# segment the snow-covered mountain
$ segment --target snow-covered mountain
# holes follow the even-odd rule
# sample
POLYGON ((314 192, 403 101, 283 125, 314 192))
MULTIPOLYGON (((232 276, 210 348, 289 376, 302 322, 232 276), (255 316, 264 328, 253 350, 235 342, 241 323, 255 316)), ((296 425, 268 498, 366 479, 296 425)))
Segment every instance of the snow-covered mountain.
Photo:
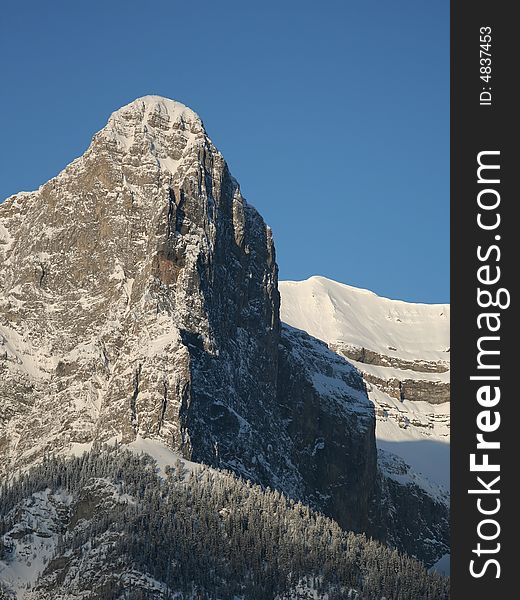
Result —
MULTIPOLYGON (((234 472, 238 476, 279 491, 333 518, 345 529, 366 532, 431 564, 447 550, 449 530, 446 507, 414 481, 398 482, 395 460, 385 473, 378 472, 374 409, 363 380, 345 346, 339 354, 317 338, 280 322, 277 268, 271 231, 257 211, 243 199, 239 186, 197 115, 179 102, 147 95, 114 112, 84 154, 36 191, 14 195, 0 205, 0 474, 10 482, 50 455, 74 456, 103 442, 154 448, 159 444, 187 460, 234 472)), ((48 505, 48 496, 35 498, 48 505)))
POLYGON ((380 454, 380 464, 392 477, 403 470, 402 462, 396 472, 396 459, 390 457, 389 452, 401 458, 411 467, 409 474, 420 486, 442 497, 449 490, 449 433, 450 429, 449 338, 450 306, 442 304, 417 304, 383 298, 367 290, 360 289, 317 276, 304 281, 280 281, 279 286, 281 297, 281 317, 284 322, 301 329, 326 342, 330 348, 344 356, 360 370, 367 384, 368 393, 376 408, 376 436, 380 454))

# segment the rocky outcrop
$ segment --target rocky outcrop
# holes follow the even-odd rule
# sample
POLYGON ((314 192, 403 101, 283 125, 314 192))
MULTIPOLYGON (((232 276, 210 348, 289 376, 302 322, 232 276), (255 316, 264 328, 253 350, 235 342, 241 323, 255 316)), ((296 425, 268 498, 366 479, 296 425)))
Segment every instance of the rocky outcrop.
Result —
MULTIPOLYGON (((450 401, 450 385, 449 381, 430 379, 421 379, 420 375, 410 378, 405 375, 398 378, 392 374, 385 377, 375 375, 368 370, 364 370, 364 377, 366 381, 374 385, 386 394, 396 399, 417 402, 421 401, 433 404, 442 404, 450 401)), ((348 359, 355 361, 361 365, 372 365, 402 370, 408 370, 417 373, 448 373, 450 364, 439 361, 427 361, 423 360, 411 361, 397 357, 389 356, 363 348, 339 342, 328 344, 331 349, 348 359)))
POLYGON ((433 565, 441 556, 450 552, 450 534, 449 511, 445 504, 436 500, 417 485, 404 485, 393 479, 382 475, 378 479, 370 509, 370 519, 372 525, 368 528, 368 532, 377 539, 381 540, 394 547, 406 547, 407 553, 411 556, 418 557, 428 565, 433 565), (402 515, 407 515, 405 520, 402 515))
POLYGON ((450 398, 450 383, 442 381, 403 378, 399 379, 395 377, 384 378, 365 371, 364 376, 366 381, 372 384, 391 397, 402 401, 407 400, 413 402, 418 402, 420 401, 432 404, 441 404, 449 402, 450 398))
POLYGON ((441 404, 450 402, 450 383, 441 381, 431 381, 416 379, 405 379, 401 381, 401 398, 415 402, 423 401, 432 404, 441 404))
MULTIPOLYGON (((397 356, 388 355, 373 351, 367 348, 354 345, 339 341, 328 344, 332 350, 341 354, 347 358, 361 363, 400 369, 406 369, 418 372, 427 373, 444 373, 449 371, 449 363, 441 361, 414 360, 407 360, 397 356)), ((397 349, 390 347, 387 349, 391 352, 397 349)))

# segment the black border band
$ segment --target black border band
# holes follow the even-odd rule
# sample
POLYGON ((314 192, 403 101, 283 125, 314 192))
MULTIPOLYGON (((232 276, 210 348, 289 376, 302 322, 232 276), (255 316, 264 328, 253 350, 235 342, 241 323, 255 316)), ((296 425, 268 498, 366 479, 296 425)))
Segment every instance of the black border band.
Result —
POLYGON ((500 600, 515 594, 513 558, 516 554, 515 542, 516 522, 513 512, 519 503, 515 495, 518 450, 515 441, 515 427, 520 421, 520 400, 515 383, 516 339, 520 333, 515 316, 516 296, 514 289, 518 270, 514 212, 519 194, 514 188, 520 169, 514 144, 518 120, 513 106, 518 68, 514 68, 514 58, 520 54, 515 46, 514 4, 503 1, 453 0, 451 7, 451 283, 452 435, 452 553, 451 566, 452 596, 455 600, 489 598, 500 600), (480 52, 482 43, 486 53, 487 27, 491 28, 490 63, 481 60, 489 57, 480 52), (490 298, 501 306, 483 307, 490 298), (484 470, 486 461, 501 471, 484 470), (481 163, 498 169, 483 168, 479 173, 479 153, 481 163), (478 433, 483 434, 481 447, 477 449, 478 433), (485 66, 490 66, 490 79, 480 78, 488 73, 485 66), (495 387, 500 387, 500 400, 495 404, 497 393, 495 387), (501 288, 510 293, 510 306, 506 309, 508 295, 501 288), (478 295, 478 288, 491 292, 486 294, 478 295), (481 283, 495 280, 499 272, 501 278, 495 283, 481 283), (472 472, 470 464, 472 453, 475 465, 472 472), (493 442, 500 442, 500 449, 493 448, 493 442), (498 317, 480 317, 494 312, 498 317), (500 324, 498 331, 488 331, 500 324), (498 475, 501 480, 491 485, 498 475), (472 559, 474 575, 470 572, 472 559))

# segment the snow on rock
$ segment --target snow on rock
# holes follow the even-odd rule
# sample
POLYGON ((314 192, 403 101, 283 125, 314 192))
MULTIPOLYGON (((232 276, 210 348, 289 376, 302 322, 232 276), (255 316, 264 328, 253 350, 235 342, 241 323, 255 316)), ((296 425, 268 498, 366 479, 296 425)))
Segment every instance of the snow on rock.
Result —
MULTIPOLYGON (((245 201, 223 158, 206 133, 200 118, 179 102, 147 95, 114 112, 84 154, 36 191, 14 195, 0 205, 0 403, 0 473, 9 480, 42 459, 45 454, 79 454, 94 443, 118 442, 155 454, 166 467, 166 447, 188 460, 226 469, 308 503, 337 519, 343 526, 361 530, 368 524, 368 510, 377 477, 374 413, 359 372, 367 362, 396 370, 389 380, 364 372, 366 382, 391 394, 401 382, 405 398, 419 407, 432 384, 431 378, 398 380, 403 370, 442 374, 448 367, 441 342, 413 347, 412 325, 420 322, 426 336, 428 321, 421 308, 406 311, 389 301, 379 310, 377 298, 366 291, 355 296, 356 311, 365 310, 356 321, 343 319, 342 334, 333 339, 342 346, 335 349, 325 333, 333 333, 339 314, 347 315, 348 301, 342 302, 339 284, 326 283, 330 291, 319 297, 319 316, 297 309, 314 323, 330 320, 330 304, 339 307, 326 332, 285 319, 328 343, 330 347, 280 325, 278 276, 272 232, 257 211, 245 201), (357 326, 354 338, 343 333, 357 326), (357 345, 368 339, 361 354, 357 345), (370 312, 374 321, 365 326, 370 312)), ((394 427, 430 429, 432 411, 407 423, 398 408, 386 409, 394 427)), ((433 381, 437 400, 442 402, 446 380, 433 381)))
POLYGON ((107 125, 98 135, 111 142, 115 142, 119 150, 126 152, 130 151, 137 146, 153 160, 157 161, 162 169, 174 175, 178 168, 184 156, 189 153, 197 138, 197 134, 203 133, 203 124, 197 114, 180 102, 157 96, 150 95, 137 99, 114 112, 110 117, 107 125))
POLYGON ((134 441, 124 446, 133 452, 146 454, 152 457, 156 462, 160 476, 165 477, 167 467, 172 467, 180 463, 187 473, 199 471, 204 468, 200 463, 196 463, 185 459, 180 453, 173 450, 158 440, 143 438, 139 436, 134 441))
MULTIPOLYGON (((0 581, 16 594, 16 598, 23 598, 23 594, 26 587, 30 587, 36 580, 54 554, 57 542, 62 531, 64 522, 68 517, 68 507, 72 498, 65 493, 51 494, 49 490, 34 494, 12 510, 16 512, 15 525, 0 538, 0 581)), ((11 514, 4 516, 6 520, 10 520, 11 514)))
POLYGON ((410 465, 398 456, 383 449, 379 449, 378 454, 378 464, 384 475, 403 485, 415 485, 422 489, 433 499, 449 507, 449 494, 444 486, 437 484, 422 475, 417 471, 411 468, 410 465))

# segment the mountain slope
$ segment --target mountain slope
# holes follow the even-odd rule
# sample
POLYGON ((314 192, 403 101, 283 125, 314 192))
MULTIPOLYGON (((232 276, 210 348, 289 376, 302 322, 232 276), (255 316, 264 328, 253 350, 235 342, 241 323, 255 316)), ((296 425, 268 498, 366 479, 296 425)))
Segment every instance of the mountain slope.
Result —
POLYGON ((333 281, 324 277, 315 276, 303 281, 280 281, 280 289, 282 296, 282 319, 290 324, 298 323, 298 327, 323 340, 340 342, 359 348, 364 347, 368 350, 386 356, 394 362, 393 366, 405 368, 413 362, 418 368, 432 362, 440 367, 449 366, 449 326, 450 306, 445 304, 418 304, 379 297, 373 292, 333 281))
MULTIPOLYGON (((376 437, 378 450, 378 466, 385 479, 381 487, 387 490, 381 494, 394 497, 393 503, 400 505, 401 486, 418 488, 432 500, 432 511, 437 503, 449 506, 449 323, 450 305, 414 304, 382 298, 370 291, 359 289, 321 277, 312 277, 304 282, 282 281, 278 285, 281 293, 281 318, 285 322, 325 341, 331 349, 348 359, 362 374, 376 412, 376 437)), ((380 504, 386 500, 380 496, 380 504)))

